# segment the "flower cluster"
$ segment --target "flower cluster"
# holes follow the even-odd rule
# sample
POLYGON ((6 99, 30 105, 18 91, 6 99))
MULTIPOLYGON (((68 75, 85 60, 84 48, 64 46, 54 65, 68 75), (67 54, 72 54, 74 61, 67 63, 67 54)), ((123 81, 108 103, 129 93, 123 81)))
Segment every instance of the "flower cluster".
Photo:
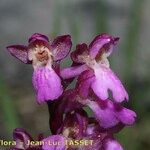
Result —
POLYGON ((34 70, 32 79, 34 88, 35 89, 38 105, 47 102, 49 108, 50 118, 49 122, 52 135, 46 138, 40 136, 39 140, 43 144, 26 144, 30 141, 34 141, 30 135, 24 130, 19 128, 14 130, 13 137, 17 144, 11 150, 27 149, 28 150, 80 150, 123 150, 122 146, 117 141, 113 136, 126 126, 131 125, 135 122, 136 115, 135 112, 124 107, 120 104, 129 99, 126 91, 120 80, 110 68, 108 58, 113 51, 114 46, 119 42, 119 38, 106 34, 99 35, 88 45, 84 43, 77 45, 75 50, 70 55, 72 62, 71 67, 61 69, 61 62, 69 53, 72 46, 71 37, 68 35, 59 36, 50 42, 47 36, 35 32, 29 39, 27 46, 17 45, 8 46, 7 48, 11 55, 12 55, 24 63, 33 65, 34 70), (77 79, 76 85, 73 89, 69 89, 68 87, 74 79, 77 79), (87 114, 86 108, 91 108, 92 114, 87 114), (58 144, 54 143, 50 145, 50 142, 61 142, 58 144), (91 141, 89 144, 84 141, 91 141))

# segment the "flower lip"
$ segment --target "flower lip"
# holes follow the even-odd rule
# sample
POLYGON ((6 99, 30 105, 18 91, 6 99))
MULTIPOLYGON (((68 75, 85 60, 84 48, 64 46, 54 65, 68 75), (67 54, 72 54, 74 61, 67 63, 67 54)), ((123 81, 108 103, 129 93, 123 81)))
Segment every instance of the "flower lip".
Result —
POLYGON ((41 67, 39 68, 34 70, 33 76, 32 80, 34 88, 35 88, 37 99, 38 104, 42 104, 44 102, 49 101, 58 100, 58 98, 62 95, 63 89, 62 85, 61 84, 61 80, 54 70, 52 68, 50 69, 46 67, 41 67))

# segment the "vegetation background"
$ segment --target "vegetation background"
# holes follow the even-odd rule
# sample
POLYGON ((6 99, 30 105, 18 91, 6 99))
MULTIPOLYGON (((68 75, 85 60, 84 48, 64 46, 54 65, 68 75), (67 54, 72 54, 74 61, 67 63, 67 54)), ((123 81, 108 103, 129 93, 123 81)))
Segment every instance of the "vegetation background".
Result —
MULTIPOLYGON (((37 32, 45 34, 52 38, 61 34, 71 34, 72 36, 74 46, 80 42, 84 42, 88 43, 97 35, 104 32, 120 37, 120 42, 112 55, 109 59, 111 62, 111 66, 121 79, 129 92, 130 98, 128 107, 136 111, 138 115, 137 122, 133 127, 126 128, 118 135, 117 135, 125 150, 150 150, 150 71, 149 67, 150 63, 150 52, 149 48, 150 44, 150 11, 150 0, 83 0, 39 0, 1 0, 0 3, 0 139, 11 139, 13 128, 20 127, 24 128, 34 136, 36 136, 39 132, 49 136, 48 117, 47 108, 46 104, 39 106, 36 103, 31 81, 32 71, 32 67, 24 64, 11 57, 6 50, 5 46, 12 44, 27 44, 28 37, 37 32)), ((69 67, 69 59, 63 63, 69 67)), ((0 149, 4 149, 1 146, 0 149)))

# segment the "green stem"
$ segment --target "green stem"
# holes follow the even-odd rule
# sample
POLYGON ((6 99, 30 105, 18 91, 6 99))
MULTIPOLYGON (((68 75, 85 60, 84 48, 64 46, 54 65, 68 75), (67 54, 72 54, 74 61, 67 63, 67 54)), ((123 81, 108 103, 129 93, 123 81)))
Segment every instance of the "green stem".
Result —
POLYGON ((79 23, 80 21, 76 19, 78 18, 79 19, 78 15, 77 17, 76 14, 72 14, 72 11, 70 7, 69 7, 71 4, 72 3, 68 0, 66 0, 66 5, 67 3, 66 7, 63 8, 65 8, 64 13, 65 11, 65 16, 67 16, 67 19, 70 31, 73 38, 73 42, 75 46, 78 42, 79 32, 80 28, 79 27, 79 23))
POLYGON ((8 92, 6 85, 5 87, 4 79, 3 81, 2 77, 0 77, 0 96, 1 102, 0 100, 1 105, 2 113, 3 111, 3 116, 4 124, 6 128, 8 136, 12 135, 12 133, 13 129, 18 127, 19 125, 19 118, 18 120, 16 109, 14 103, 9 94, 9 90, 8 92))
POLYGON ((106 2, 103 0, 99 0, 98 3, 98 4, 97 8, 95 12, 96 12, 95 17, 96 15, 95 20, 95 26, 96 32, 95 30, 96 34, 97 34, 105 32, 108 32, 108 21, 107 23, 108 15, 107 11, 106 2))
POLYGON ((55 0, 54 9, 54 13, 53 11, 54 16, 53 17, 54 19, 53 24, 53 28, 50 36, 54 37, 55 36, 59 33, 60 35, 61 29, 61 11, 62 13, 60 2, 59 0, 55 0))
POLYGON ((138 44, 139 37, 140 25, 141 25, 140 23, 142 15, 142 8, 144 1, 138 0, 133 0, 131 8, 130 16, 129 21, 129 25, 127 29, 127 33, 125 42, 124 47, 126 61, 125 64, 125 70, 124 74, 126 75, 126 80, 130 79, 133 73, 134 61, 134 57, 136 53, 136 49, 138 44))

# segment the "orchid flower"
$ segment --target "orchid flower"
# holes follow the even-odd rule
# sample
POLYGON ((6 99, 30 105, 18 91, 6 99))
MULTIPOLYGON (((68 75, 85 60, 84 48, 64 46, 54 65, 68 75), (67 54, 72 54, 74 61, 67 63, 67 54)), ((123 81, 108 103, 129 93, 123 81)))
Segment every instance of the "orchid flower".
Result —
POLYGON ((32 64, 32 65, 34 69, 32 81, 33 81, 33 85, 35 89, 37 97, 37 102, 40 104, 44 102, 45 101, 51 101, 57 99, 60 97, 63 91, 63 86, 62 88, 61 80, 59 76, 56 72, 54 66, 55 62, 58 62, 65 58, 68 54, 70 50, 72 45, 71 38, 69 35, 58 36, 57 38, 52 41, 49 41, 48 37, 44 35, 38 33, 34 33, 29 39, 28 44, 27 46, 21 45, 12 45, 7 47, 7 49, 10 53, 10 54, 26 64, 32 64))
POLYGON ((90 89, 102 100, 106 100, 109 98, 109 94, 108 89, 112 92, 113 99, 117 102, 121 102, 125 100, 128 100, 128 95, 120 80, 118 78, 113 72, 110 68, 109 62, 107 58, 108 58, 113 51, 113 47, 117 44, 119 39, 118 37, 114 37, 107 34, 102 34, 100 35, 99 35, 93 40, 89 46, 88 47, 85 43, 77 45, 75 51, 71 53, 71 57, 73 61, 77 63, 78 65, 73 67, 67 68, 62 70, 60 74, 63 79, 66 79, 78 76, 79 75, 77 86, 77 88, 81 96, 86 97, 89 93, 90 89))
POLYGON ((40 134, 37 140, 34 140, 29 133, 27 133, 27 131, 21 128, 16 128, 13 132, 13 139, 16 143, 16 145, 11 147, 9 150, 65 150, 65 137, 64 137, 60 135, 54 135, 47 137, 49 138, 43 138, 40 134), (60 143, 60 145, 52 144, 55 143, 58 142, 60 143), (36 144, 31 144, 31 142, 34 143, 36 144), (51 143, 51 147, 50 145, 51 143))

